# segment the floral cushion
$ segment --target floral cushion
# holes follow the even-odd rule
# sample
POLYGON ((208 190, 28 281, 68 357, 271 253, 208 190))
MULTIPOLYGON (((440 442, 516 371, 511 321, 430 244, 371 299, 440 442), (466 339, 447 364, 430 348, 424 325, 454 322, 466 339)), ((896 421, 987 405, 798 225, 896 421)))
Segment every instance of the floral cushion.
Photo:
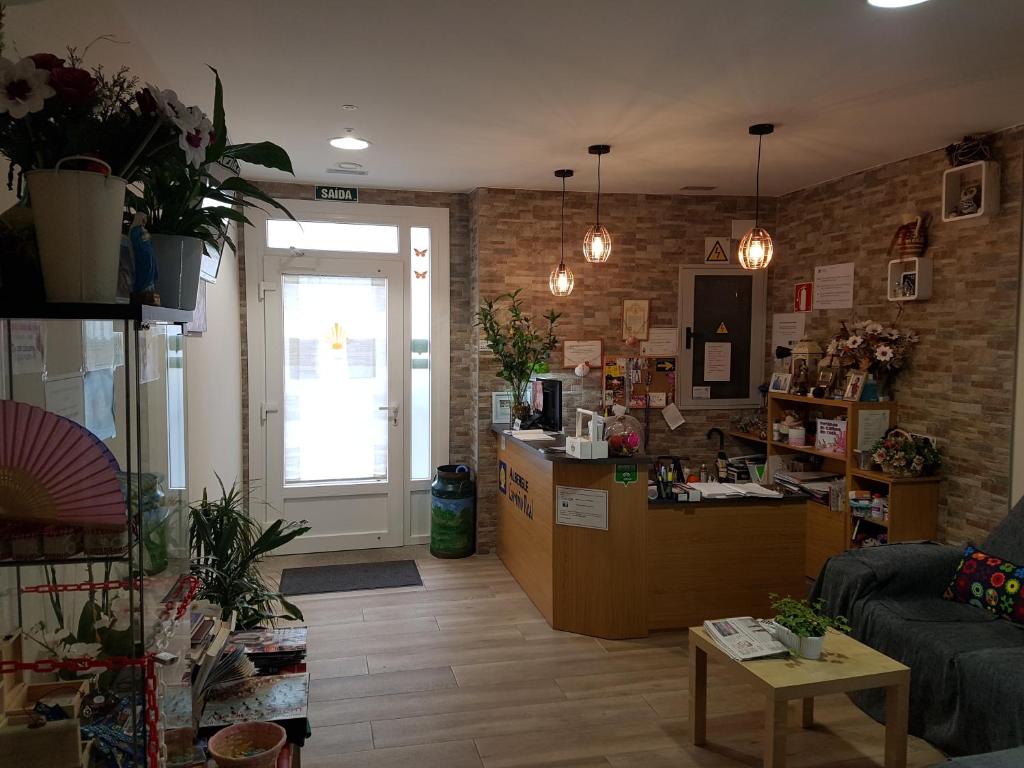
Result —
POLYGON ((944 598, 981 607, 1016 623, 1024 624, 1024 568, 1001 558, 993 556, 979 550, 968 544, 951 581, 945 591, 944 598))

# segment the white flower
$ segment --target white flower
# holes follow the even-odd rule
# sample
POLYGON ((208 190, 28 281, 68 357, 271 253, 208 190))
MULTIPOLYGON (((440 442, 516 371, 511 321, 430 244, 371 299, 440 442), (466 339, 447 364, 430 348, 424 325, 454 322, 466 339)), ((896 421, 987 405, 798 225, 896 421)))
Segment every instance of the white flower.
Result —
POLYGON ((41 111, 47 98, 55 95, 55 91, 49 84, 49 71, 37 68, 32 58, 24 58, 16 63, 0 57, 0 113, 9 113, 12 118, 19 119, 24 117, 28 114, 41 111))
POLYGON ((893 350, 889 345, 881 344, 875 349, 875 358, 882 362, 888 362, 892 360, 894 356, 893 350))
POLYGON ((212 124, 205 114, 196 106, 184 108, 174 122, 181 132, 179 139, 179 145, 185 154, 187 162, 199 168, 205 160, 207 148, 211 142, 212 130, 212 124))
POLYGON ((859 321, 853 324, 852 328, 862 330, 866 328, 872 321, 859 321))
POLYGON ((57 650, 58 658, 95 658, 100 654, 102 649, 100 643, 75 643, 67 645, 62 645, 57 650))
POLYGON ((883 329, 882 325, 876 322, 869 322, 865 327, 866 332, 872 335, 876 335, 881 333, 883 329))
POLYGON ((828 343, 826 350, 826 355, 831 356, 835 355, 838 351, 839 347, 837 340, 833 340, 828 343))
POLYGON ((849 337, 846 342, 847 347, 851 349, 855 349, 861 346, 864 342, 864 338, 860 335, 854 334, 849 337))
POLYGON ((890 327, 882 330, 879 335, 891 339, 897 339, 900 334, 898 330, 890 327))
POLYGON ((155 101, 160 112, 169 119, 174 120, 178 118, 186 109, 179 99, 175 91, 171 90, 161 90, 151 84, 147 83, 147 89, 155 101))

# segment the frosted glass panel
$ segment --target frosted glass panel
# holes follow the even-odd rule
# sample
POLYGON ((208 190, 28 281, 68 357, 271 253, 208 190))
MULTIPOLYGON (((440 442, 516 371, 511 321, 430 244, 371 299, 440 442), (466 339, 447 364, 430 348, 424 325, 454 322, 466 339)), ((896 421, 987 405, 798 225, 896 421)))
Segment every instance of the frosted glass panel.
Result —
POLYGON ((388 405, 387 338, 387 282, 385 278, 287 275, 282 276, 284 362, 284 392, 285 484, 387 479, 388 473, 387 457, 389 413, 382 409, 388 405))
POLYGON ((430 286, 431 278, 430 229, 425 227, 410 227, 410 254, 412 275, 410 296, 411 350, 411 367, 410 478, 414 480, 431 478, 432 474, 430 463, 431 433, 430 390, 430 286))
POLYGON ((399 230, 397 226, 304 221, 298 222, 287 220, 267 220, 267 244, 270 248, 350 252, 398 254, 399 250, 399 230))

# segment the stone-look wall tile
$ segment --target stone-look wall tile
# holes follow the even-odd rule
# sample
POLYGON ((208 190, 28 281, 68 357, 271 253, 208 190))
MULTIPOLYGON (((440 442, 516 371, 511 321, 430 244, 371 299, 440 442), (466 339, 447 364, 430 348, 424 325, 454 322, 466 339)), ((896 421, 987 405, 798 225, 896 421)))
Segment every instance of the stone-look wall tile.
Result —
POLYGON ((1011 432, 1014 395, 1017 310, 1021 256, 1022 147, 1024 128, 1018 127, 995 135, 992 149, 1001 165, 1001 211, 987 220, 941 223, 942 172, 948 167, 943 151, 935 151, 785 195, 779 199, 776 261, 771 266, 770 311, 791 312, 794 283, 812 280, 814 265, 855 262, 855 309, 816 311, 808 315, 808 332, 819 341, 829 338, 843 320, 873 319, 918 331, 922 337, 909 366, 898 379, 896 393, 901 427, 939 437, 946 451, 945 479, 940 494, 940 535, 949 542, 980 540, 1007 514, 1009 499, 1011 432), (903 213, 930 215, 926 256, 933 261, 933 292, 931 300, 900 305, 886 300, 888 246, 903 213))

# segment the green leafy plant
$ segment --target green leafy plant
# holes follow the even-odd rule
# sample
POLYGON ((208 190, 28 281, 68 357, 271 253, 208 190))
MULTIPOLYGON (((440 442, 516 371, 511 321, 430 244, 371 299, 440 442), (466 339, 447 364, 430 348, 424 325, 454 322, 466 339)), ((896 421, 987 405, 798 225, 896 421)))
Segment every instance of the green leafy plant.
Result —
POLYGON ((159 91, 151 85, 139 93, 140 110, 157 121, 159 151, 153 151, 139 175, 138 183, 127 191, 129 222, 134 213, 144 213, 150 233, 195 237, 217 249, 223 240, 234 249, 234 244, 228 234, 231 223, 242 224, 250 223, 243 210, 260 203, 276 208, 293 220, 292 214, 276 200, 239 175, 240 161, 293 174, 291 160, 283 147, 269 141, 228 144, 222 85, 218 72, 211 67, 215 77, 214 104, 212 121, 199 107, 182 105, 173 91, 159 91))
POLYGON ((234 611, 239 629, 250 629, 283 619, 291 620, 303 618, 301 610, 270 585, 261 573, 260 566, 264 556, 311 530, 305 521, 291 522, 276 520, 264 528, 243 510, 243 495, 235 483, 228 490, 218 476, 221 494, 219 498, 210 501, 205 488, 202 501, 190 507, 190 528, 192 555, 192 572, 200 581, 199 598, 208 600, 221 607, 221 619, 228 619, 234 611))
POLYGON ((840 616, 830 617, 824 613, 824 601, 819 599, 811 603, 806 600, 800 600, 790 597, 781 597, 776 594, 770 594, 771 606, 775 613, 774 621, 800 637, 823 637, 829 628, 842 632, 849 632, 851 628, 846 617, 840 616))
POLYGON ((487 346, 497 359, 500 366, 497 376, 507 382, 514 397, 514 409, 521 413, 531 375, 547 361, 558 340, 553 331, 561 314, 550 311, 542 317, 547 321, 547 328, 535 327, 530 317, 524 313, 522 303, 519 297, 522 289, 517 289, 490 300, 485 300, 476 313, 477 325, 483 328, 487 346))

